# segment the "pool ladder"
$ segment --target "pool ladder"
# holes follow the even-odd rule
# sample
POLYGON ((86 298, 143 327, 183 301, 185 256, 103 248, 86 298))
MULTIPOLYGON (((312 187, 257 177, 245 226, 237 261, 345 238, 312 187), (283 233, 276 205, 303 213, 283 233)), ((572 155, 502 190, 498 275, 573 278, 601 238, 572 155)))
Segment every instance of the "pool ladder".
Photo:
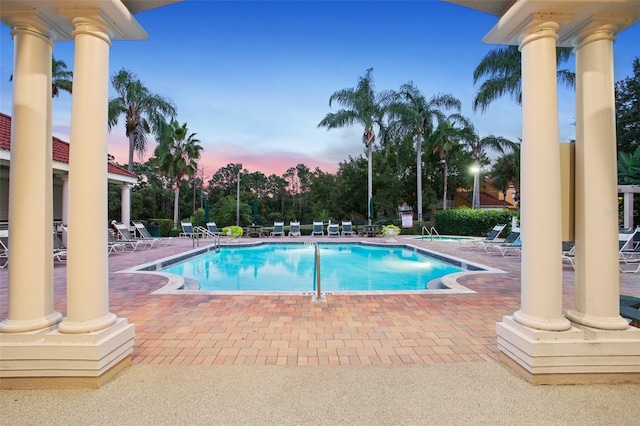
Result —
POLYGON ((307 242, 305 245, 312 245, 314 248, 314 256, 315 260, 314 267, 315 272, 314 281, 314 285, 316 293, 314 297, 314 301, 324 301, 321 291, 321 283, 320 260, 320 249, 318 243, 307 242))
POLYGON ((426 226, 423 226, 422 229, 422 238, 424 241, 425 233, 429 236, 430 240, 433 240, 434 235, 440 238, 440 236, 436 229, 432 226, 429 230, 426 226))

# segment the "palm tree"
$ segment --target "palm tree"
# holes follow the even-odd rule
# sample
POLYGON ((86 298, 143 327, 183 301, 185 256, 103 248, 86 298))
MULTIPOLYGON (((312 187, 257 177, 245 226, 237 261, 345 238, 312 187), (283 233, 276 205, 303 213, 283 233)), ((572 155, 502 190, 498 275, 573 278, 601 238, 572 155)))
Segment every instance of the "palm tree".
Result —
POLYGON ((459 112, 461 108, 461 102, 450 94, 434 96, 428 101, 414 84, 410 82, 401 86, 397 95, 398 101, 391 104, 388 109, 391 118, 397 117, 400 123, 416 142, 417 197, 418 221, 421 225, 423 217, 422 194, 422 146, 423 138, 431 133, 436 123, 444 120, 444 113, 439 109, 454 109, 459 112))
MULTIPOLYGON (((59 97, 60 91, 64 91, 70 94, 72 93, 72 82, 73 72, 68 70, 65 62, 61 60, 57 60, 52 55, 52 97, 59 97)), ((11 75, 9 80, 12 81, 13 79, 13 75, 11 75)))
POLYGON ((443 210, 447 210, 448 176, 448 158, 450 154, 460 148, 460 141, 468 139, 471 135, 472 131, 468 124, 468 120, 458 114, 452 114, 445 119, 439 122, 437 128, 428 136, 428 141, 433 153, 439 156, 444 168, 443 172, 444 178, 443 187, 444 185, 443 196, 443 210))
MULTIPOLYGON (((475 69, 473 75, 475 85, 481 78, 485 78, 473 101, 473 111, 480 109, 483 113, 487 109, 490 103, 507 94, 511 95, 519 105, 522 101, 521 74, 521 53, 518 46, 505 46, 489 51, 475 69)), ((570 88, 575 88, 575 74, 569 70, 563 69, 557 72, 558 81, 570 88)), ((556 51, 558 65, 567 61, 572 53, 572 49, 559 47, 556 51)))
MULTIPOLYGON (((474 162, 473 166, 474 174, 474 183, 472 207, 475 208, 479 208, 479 198, 480 194, 479 187, 479 180, 478 176, 480 169, 480 164, 481 160, 485 155, 487 149, 492 149, 500 153, 504 153, 510 150, 514 150, 518 145, 506 138, 492 135, 481 138, 473 130, 471 137, 467 138, 463 141, 468 148, 471 156, 474 162)), ((471 130, 474 127, 470 126, 471 130)))
POLYGON ((186 121, 182 126, 174 119, 167 127, 163 137, 155 150, 155 156, 159 158, 160 170, 163 174, 173 181, 174 187, 174 229, 177 229, 179 217, 179 194, 182 180, 186 175, 189 179, 196 173, 197 167, 197 161, 200 157, 203 147, 199 145, 200 141, 194 137, 197 135, 194 133, 189 134, 186 121))
POLYGON ((367 148, 368 156, 368 223, 372 225, 373 215, 372 170, 372 148, 376 137, 373 125, 378 125, 380 136, 384 139, 384 131, 383 118, 385 114, 386 106, 391 96, 390 92, 375 93, 372 74, 373 68, 369 68, 363 77, 360 77, 356 87, 344 89, 334 92, 329 99, 329 107, 334 101, 346 108, 333 113, 328 113, 317 126, 332 129, 359 124, 364 127, 362 141, 367 148))
POLYGON ((134 153, 136 151, 141 158, 146 150, 146 136, 152 132, 159 141, 163 137, 162 133, 166 127, 166 118, 174 119, 177 113, 176 107, 171 101, 153 93, 139 81, 136 75, 124 68, 112 76, 111 82, 118 95, 109 100, 108 111, 108 122, 109 130, 116 125, 120 116, 125 115, 126 122, 125 127, 127 136, 129 140, 129 148, 128 171, 133 172, 134 153))
POLYGON ((494 185, 504 193, 506 200, 507 191, 510 183, 513 183, 515 190, 514 200, 517 202, 520 191, 520 146, 518 145, 513 152, 500 156, 492 166, 491 175, 494 179, 494 185))

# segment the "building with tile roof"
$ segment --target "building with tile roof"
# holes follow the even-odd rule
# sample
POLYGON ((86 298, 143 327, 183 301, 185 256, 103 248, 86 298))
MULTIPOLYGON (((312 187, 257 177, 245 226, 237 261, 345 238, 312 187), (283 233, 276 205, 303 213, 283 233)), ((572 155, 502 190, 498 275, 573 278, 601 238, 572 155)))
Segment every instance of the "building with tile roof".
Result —
MULTIPOLYGON (((70 144, 56 137, 52 137, 53 182, 53 217, 56 222, 66 223, 63 213, 63 199, 64 181, 68 175, 69 165, 70 144)), ((0 112, 0 223, 8 221, 9 177, 9 167, 11 159, 11 117, 0 112)), ((137 175, 111 162, 107 162, 108 174, 108 184, 113 185, 126 185, 131 186, 137 183, 137 175)))

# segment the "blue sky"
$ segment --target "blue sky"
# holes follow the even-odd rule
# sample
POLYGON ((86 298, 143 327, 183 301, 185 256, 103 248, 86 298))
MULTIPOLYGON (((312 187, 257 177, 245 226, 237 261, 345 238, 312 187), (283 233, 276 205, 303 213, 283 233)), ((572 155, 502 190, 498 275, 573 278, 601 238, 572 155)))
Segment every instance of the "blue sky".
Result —
MULTIPOLYGON (((150 90, 174 101, 178 108, 178 120, 196 133, 204 148, 202 164, 207 178, 228 163, 241 163, 250 171, 280 174, 299 163, 333 173, 340 161, 363 152, 360 126, 329 131, 316 126, 328 112, 336 111, 337 107, 329 108, 328 101, 333 91, 356 86, 359 77, 371 66, 377 91, 396 89, 410 80, 428 97, 441 93, 451 94, 463 102, 463 113, 473 121, 481 137, 492 134, 516 140, 521 136, 521 109, 511 98, 505 98, 491 105, 485 113, 473 113, 471 103, 477 88, 473 83, 472 72, 483 56, 495 46, 482 44, 481 38, 497 23, 497 18, 455 5, 436 1, 188 1, 145 12, 135 16, 150 36, 146 41, 114 41, 110 54, 110 76, 123 67, 134 72, 150 90)), ((640 54, 640 24, 619 35, 614 47, 616 81, 631 75, 632 59, 640 54)), ((9 29, 3 25, 0 30, 0 111, 11 115, 11 82, 13 47, 9 29)), ((560 141, 574 139, 575 98, 573 92, 559 88, 560 141)), ((53 134, 68 142, 71 99, 67 93, 53 101, 53 134)), ((109 150, 119 163, 127 163, 126 140, 122 124, 109 134, 109 150)), ((73 42, 57 42, 53 55, 73 68, 73 42)), ((150 138, 148 154, 152 153, 156 143, 150 138)))

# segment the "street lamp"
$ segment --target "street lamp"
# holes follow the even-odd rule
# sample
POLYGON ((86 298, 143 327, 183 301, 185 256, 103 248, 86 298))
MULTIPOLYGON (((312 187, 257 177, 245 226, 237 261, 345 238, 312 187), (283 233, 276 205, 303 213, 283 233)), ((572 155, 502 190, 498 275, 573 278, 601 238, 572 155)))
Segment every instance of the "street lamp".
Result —
POLYGON ((469 170, 474 174, 474 180, 472 198, 472 208, 477 210, 480 206, 480 200, 479 185, 479 176, 480 168, 478 164, 474 164, 469 170))
POLYGON ((238 167, 237 188, 237 199, 236 220, 236 226, 240 226, 240 175, 242 167, 242 164, 238 163, 236 165, 237 169, 238 167))

